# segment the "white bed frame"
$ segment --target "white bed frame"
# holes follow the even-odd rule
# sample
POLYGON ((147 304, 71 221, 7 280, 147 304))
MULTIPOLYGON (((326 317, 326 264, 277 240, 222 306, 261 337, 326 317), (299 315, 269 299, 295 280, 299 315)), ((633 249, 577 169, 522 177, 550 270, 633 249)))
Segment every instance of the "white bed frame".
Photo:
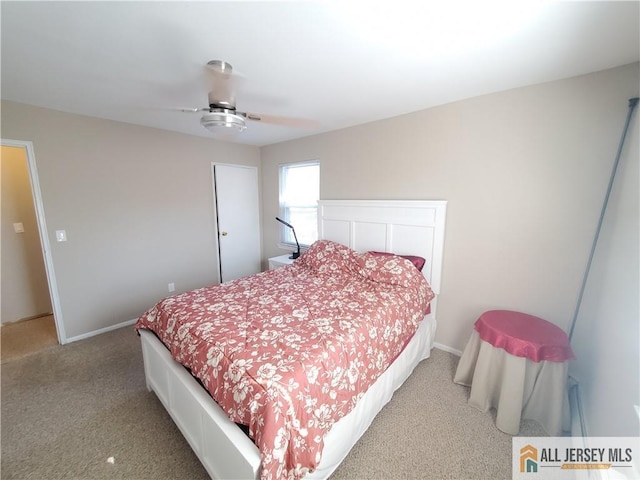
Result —
MULTIPOLYGON (((154 391, 181 431, 211 477, 219 479, 259 479, 260 465, 260 453, 255 445, 225 413, 184 367, 173 360, 165 346, 150 331, 140 330, 147 389, 154 391)), ((425 257, 426 263, 423 272, 437 296, 440 291, 446 208, 446 201, 403 201, 325 200, 319 202, 319 237, 336 241, 359 251, 375 250, 425 257)), ((350 413, 335 424, 326 436, 322 459, 316 471, 306 477, 310 479, 327 478, 342 461, 379 412, 420 361, 428 357, 433 344, 436 322, 436 299, 431 304, 431 311, 422 323, 417 334, 394 363, 369 389, 350 413)))

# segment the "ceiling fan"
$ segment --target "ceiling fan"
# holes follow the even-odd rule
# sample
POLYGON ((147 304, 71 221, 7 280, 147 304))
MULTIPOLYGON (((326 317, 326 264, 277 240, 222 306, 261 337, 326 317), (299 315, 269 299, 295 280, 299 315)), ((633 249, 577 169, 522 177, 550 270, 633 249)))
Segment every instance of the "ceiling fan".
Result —
POLYGON ((200 108, 180 109, 184 112, 205 112, 200 121, 201 125, 213 133, 217 133, 229 129, 234 129, 240 132, 246 129, 246 120, 284 126, 306 128, 310 128, 316 125, 316 122, 307 119, 275 116, 255 113, 237 111, 236 107, 235 88, 238 82, 239 77, 233 73, 233 68, 231 64, 225 61, 217 60, 212 60, 207 63, 207 67, 213 76, 213 88, 208 94, 208 107, 200 108))

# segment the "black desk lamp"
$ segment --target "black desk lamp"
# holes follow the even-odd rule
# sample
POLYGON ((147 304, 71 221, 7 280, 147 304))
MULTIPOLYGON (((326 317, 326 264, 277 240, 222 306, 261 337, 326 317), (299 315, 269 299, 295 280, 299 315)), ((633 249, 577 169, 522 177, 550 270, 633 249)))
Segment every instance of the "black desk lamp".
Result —
POLYGON ((292 259, 297 259, 300 255, 300 246, 298 242, 294 227, 292 225, 277 217, 275 217, 277 221, 278 221, 288 227, 292 230, 297 247, 297 251, 296 252, 292 252, 292 255, 288 258, 292 259))

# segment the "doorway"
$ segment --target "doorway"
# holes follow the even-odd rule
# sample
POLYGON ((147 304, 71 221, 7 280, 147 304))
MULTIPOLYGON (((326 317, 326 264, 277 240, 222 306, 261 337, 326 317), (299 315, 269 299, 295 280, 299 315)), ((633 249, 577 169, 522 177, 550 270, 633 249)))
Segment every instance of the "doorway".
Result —
POLYGON ((18 357, 49 346, 64 343, 64 333, 61 327, 57 296, 45 224, 32 143, 2 139, 0 157, 0 218, 2 241, 0 252, 0 316, 2 344, 2 360, 13 357, 18 357))

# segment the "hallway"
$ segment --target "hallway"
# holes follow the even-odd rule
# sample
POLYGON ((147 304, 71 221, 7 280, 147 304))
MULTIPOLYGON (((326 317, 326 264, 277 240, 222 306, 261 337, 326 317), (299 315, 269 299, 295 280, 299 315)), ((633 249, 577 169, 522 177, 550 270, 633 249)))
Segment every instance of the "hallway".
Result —
POLYGON ((43 350, 59 344, 53 315, 50 315, 42 317, 21 321, 4 325, 0 328, 0 363, 5 363, 43 350))

